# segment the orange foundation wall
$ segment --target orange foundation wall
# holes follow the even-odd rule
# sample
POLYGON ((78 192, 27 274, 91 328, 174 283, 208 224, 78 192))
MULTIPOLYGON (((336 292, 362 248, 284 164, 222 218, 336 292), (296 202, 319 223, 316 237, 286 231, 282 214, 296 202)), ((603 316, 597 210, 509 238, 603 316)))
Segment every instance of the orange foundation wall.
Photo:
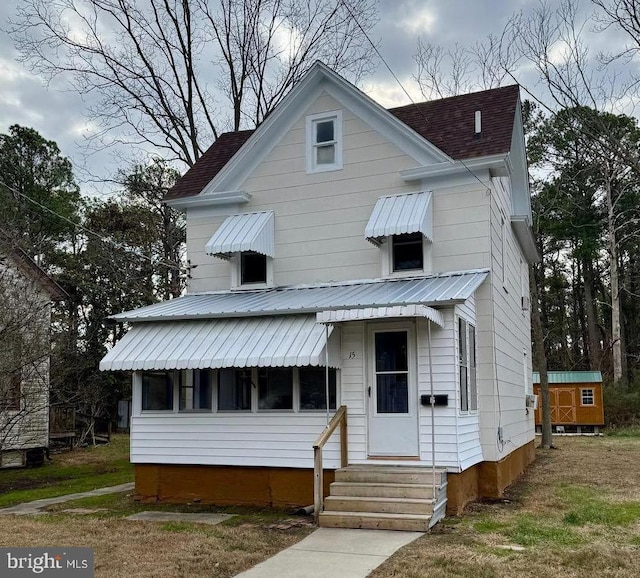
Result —
MULTIPOLYGON (((582 384, 549 384, 552 425, 595 425, 600 426, 604 425, 604 408, 602 383, 584 383, 582 384), (592 389, 594 393, 594 405, 582 406, 582 389, 592 389)), ((540 386, 536 384, 534 388, 534 393, 539 396, 538 407, 535 411, 535 424, 540 425, 542 420, 541 415, 541 399, 540 386)))
MULTIPOLYGON (((138 464, 134 466, 135 474, 135 499, 142 502, 187 503, 194 502, 219 505, 245 505, 269 507, 284 507, 305 506, 313 504, 313 471, 300 469, 244 467, 175 465, 138 464)), ((324 470, 324 496, 329 494, 329 485, 334 479, 334 471, 324 470)))
POLYGON ((499 462, 482 462, 458 474, 447 474, 447 515, 460 515, 467 504, 481 498, 497 498, 502 496, 506 488, 518 478, 535 459, 535 442, 531 441, 513 452, 499 462))

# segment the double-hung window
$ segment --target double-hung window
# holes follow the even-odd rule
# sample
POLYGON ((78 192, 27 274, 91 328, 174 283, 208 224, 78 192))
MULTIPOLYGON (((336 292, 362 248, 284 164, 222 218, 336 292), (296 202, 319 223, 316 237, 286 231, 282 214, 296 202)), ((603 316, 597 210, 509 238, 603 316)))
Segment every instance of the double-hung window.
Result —
POLYGON ((460 317, 458 320, 458 348, 460 399, 460 409, 464 412, 477 410, 477 386, 476 341, 476 334, 475 327, 460 317))
POLYGON ((307 173, 341 170, 343 165, 342 154, 342 111, 332 111, 324 113, 309 115, 306 120, 307 173))

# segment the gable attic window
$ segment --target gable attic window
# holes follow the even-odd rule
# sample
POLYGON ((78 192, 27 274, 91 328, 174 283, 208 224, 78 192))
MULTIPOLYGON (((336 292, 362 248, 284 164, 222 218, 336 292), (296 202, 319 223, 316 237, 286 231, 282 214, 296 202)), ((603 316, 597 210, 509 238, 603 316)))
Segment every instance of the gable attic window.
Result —
POLYGON ((269 287, 273 285, 272 263, 275 252, 275 219, 273 211, 243 213, 228 216, 207 243, 205 249, 208 254, 231 262, 231 288, 256 287, 269 287))
POLYGON ((307 173, 341 170, 343 165, 342 152, 342 111, 338 110, 306 116, 306 149, 307 173))
POLYGON ((378 199, 365 229, 365 238, 373 244, 382 248, 382 276, 393 274, 413 274, 427 271, 427 251, 432 240, 432 192, 423 192, 386 196, 378 199))

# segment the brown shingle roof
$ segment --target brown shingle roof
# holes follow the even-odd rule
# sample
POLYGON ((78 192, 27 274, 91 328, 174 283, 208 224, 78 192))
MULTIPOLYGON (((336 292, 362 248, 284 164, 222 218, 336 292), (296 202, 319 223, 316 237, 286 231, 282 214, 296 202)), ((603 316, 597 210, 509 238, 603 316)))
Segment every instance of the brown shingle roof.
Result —
MULTIPOLYGON (((465 159, 503 153, 510 151, 514 119, 519 90, 517 85, 510 86, 389 109, 390 113, 454 159, 465 159), (479 139, 474 136, 475 113, 478 109, 482 112, 482 131, 479 139)), ((253 131, 246 130, 238 132, 222 134, 167 194, 166 201, 198 195, 250 137, 253 131)))

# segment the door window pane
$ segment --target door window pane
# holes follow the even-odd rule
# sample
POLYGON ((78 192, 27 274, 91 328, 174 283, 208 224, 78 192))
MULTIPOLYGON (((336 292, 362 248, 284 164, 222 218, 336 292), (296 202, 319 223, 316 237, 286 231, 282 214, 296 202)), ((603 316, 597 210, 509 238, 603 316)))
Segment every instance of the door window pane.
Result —
POLYGON ((403 374, 381 374, 377 375, 376 379, 377 413, 408 413, 408 386, 407 373, 403 374))
MULTIPOLYGON (((326 375, 325 368, 304 367, 299 369, 300 393, 300 410, 319 410, 326 409, 326 375)), ((335 369, 329 369, 329 385, 330 409, 336 409, 336 373, 335 369)))
POLYGON ((223 411, 247 411, 251 409, 251 388, 252 386, 250 369, 223 369, 218 372, 218 410, 223 411))
POLYGON ((396 332, 384 332, 375 334, 376 366, 376 372, 389 371, 408 371, 407 350, 407 331, 398 331, 396 332))
POLYGON ((293 409, 293 373, 292 368, 260 368, 258 375, 258 408, 262 410, 270 409, 273 410, 289 410, 293 409))

